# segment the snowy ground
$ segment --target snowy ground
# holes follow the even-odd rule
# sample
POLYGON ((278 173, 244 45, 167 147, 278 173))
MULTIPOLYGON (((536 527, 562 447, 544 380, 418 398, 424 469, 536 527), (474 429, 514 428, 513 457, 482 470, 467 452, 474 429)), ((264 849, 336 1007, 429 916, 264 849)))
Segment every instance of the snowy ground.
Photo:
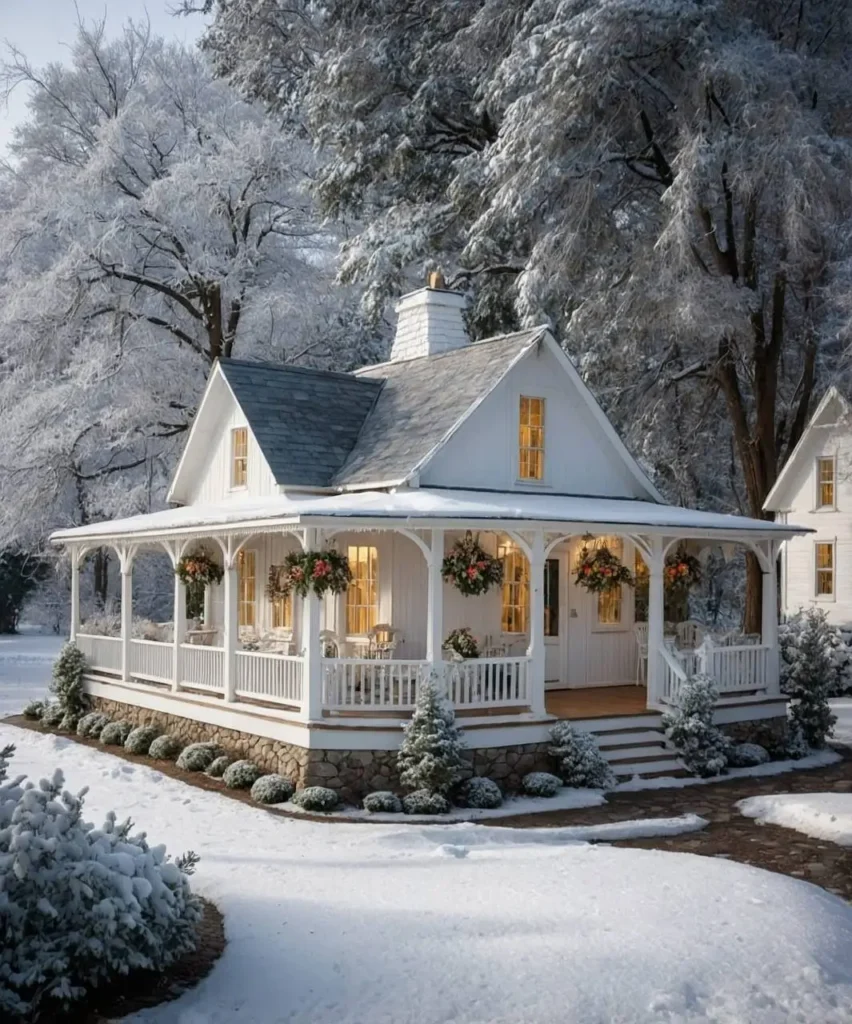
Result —
POLYGON ((843 792, 778 794, 757 796, 740 801, 737 805, 743 815, 757 819, 761 823, 768 823, 793 829, 811 837, 830 841, 842 846, 852 846, 852 794, 843 792))
POLYGON ((852 747, 852 697, 843 697, 835 699, 830 702, 837 719, 833 737, 835 741, 852 747))
MULTIPOLYGON (((59 765, 73 790, 88 784, 87 813, 96 822, 113 807, 174 852, 193 848, 202 858, 195 886, 222 907, 229 945, 210 977, 179 1001, 133 1017, 136 1024, 285 1024, 532 1024, 630 1022, 717 1024, 849 1021, 852 1017, 852 911, 842 901, 807 883, 722 860, 653 851, 616 849, 576 842, 579 832, 561 829, 517 830, 467 824, 414 826, 320 823, 277 817, 68 740, 0 725, 0 744, 17 743, 12 770, 40 777, 59 765)), ((57 642, 32 637, 0 650, 1 706, 13 711, 41 688, 57 642)))
POLYGON ((41 699, 46 695, 53 663, 64 641, 63 637, 25 632, 17 636, 0 635, 0 718, 19 713, 25 704, 33 699, 41 699))

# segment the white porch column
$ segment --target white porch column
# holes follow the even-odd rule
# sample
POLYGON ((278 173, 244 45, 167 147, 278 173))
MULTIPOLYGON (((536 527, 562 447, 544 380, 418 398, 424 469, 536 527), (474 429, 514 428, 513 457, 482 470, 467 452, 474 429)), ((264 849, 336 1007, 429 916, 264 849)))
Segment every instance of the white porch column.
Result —
POLYGON ((545 542, 543 532, 539 531, 533 535, 530 562, 530 620, 529 624, 530 642, 527 653, 530 659, 528 684, 529 688, 530 706, 533 713, 544 715, 546 711, 545 702, 545 658, 544 623, 545 609, 544 598, 545 542))
POLYGON ((663 580, 664 558, 664 539, 660 537, 651 537, 650 542, 651 550, 648 564, 649 574, 648 644, 647 695, 646 702, 648 707, 660 706, 662 694, 662 668, 660 652, 664 641, 664 584, 663 580))
POLYGON ((443 670, 442 646, 443 642, 443 580, 441 572, 444 555, 444 529, 431 529, 430 555, 427 564, 428 574, 426 658, 430 663, 432 671, 440 677, 443 670))
POLYGON ((121 579, 121 605, 120 609, 121 629, 121 667, 121 677, 123 681, 130 681, 130 644, 132 632, 132 577, 133 553, 127 549, 119 552, 121 579))
POLYGON ((186 623, 186 587, 175 572, 174 578, 173 651, 173 675, 172 690, 177 692, 180 688, 182 669, 181 659, 182 655, 181 645, 184 643, 186 623))
POLYGON ((764 567, 762 578, 762 610, 761 643, 770 648, 770 672, 769 691, 779 693, 780 683, 780 659, 778 641, 777 561, 777 549, 771 542, 768 546, 768 568, 764 567))
POLYGON ((80 556, 76 548, 71 548, 71 587, 69 640, 75 642, 80 622, 80 556))
MULTIPOLYGON (((302 718, 306 721, 315 721, 322 718, 322 696, 323 650, 320 638, 322 606, 321 599, 311 589, 302 601, 301 642, 304 660, 303 671, 303 695, 302 718)), ((316 550, 321 540, 321 532, 315 528, 306 528, 304 539, 304 551, 316 550)))
POLYGON ((235 698, 236 674, 236 653, 239 631, 238 606, 238 573, 236 555, 229 552, 225 559, 223 582, 224 582, 224 696, 225 702, 233 702, 235 698))

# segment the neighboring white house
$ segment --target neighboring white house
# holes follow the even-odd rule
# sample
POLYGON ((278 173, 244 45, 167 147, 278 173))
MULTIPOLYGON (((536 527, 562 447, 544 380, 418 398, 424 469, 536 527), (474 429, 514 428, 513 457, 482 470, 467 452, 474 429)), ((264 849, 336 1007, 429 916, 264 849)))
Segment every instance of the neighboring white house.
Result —
POLYGON ((852 407, 836 387, 831 387, 824 396, 765 502, 765 508, 776 513, 779 523, 790 521, 811 528, 812 533, 791 538, 781 549, 781 578, 782 614, 786 616, 811 606, 823 607, 830 622, 840 625, 852 625, 852 407))
POLYGON ((803 531, 795 526, 668 506, 626 448, 561 348, 544 327, 470 344, 464 328, 462 295, 442 288, 424 288, 399 300, 397 332, 389 362, 348 374, 229 360, 214 366, 168 497, 178 507, 133 518, 64 529, 52 537, 71 553, 73 570, 72 634, 90 659, 89 693, 149 713, 272 739, 306 763, 336 749, 344 761, 354 751, 371 752, 374 765, 397 746, 420 679, 431 673, 445 680, 474 751, 522 751, 527 764, 545 745, 553 718, 569 716, 611 733, 612 759, 623 773, 666 768, 658 717, 690 672, 709 671, 723 693, 717 718, 723 722, 784 719, 785 705, 779 694, 775 573, 779 546, 803 531), (762 635, 721 646, 709 638, 699 651, 670 643, 664 618, 664 559, 684 544, 693 552, 740 543, 756 554, 766 576, 762 635), (132 567, 147 549, 165 550, 174 562, 203 544, 222 561, 224 581, 208 589, 204 630, 187 632, 184 587, 175 580, 175 620, 168 642, 132 637, 132 567), (356 582, 340 597, 267 600, 263 581, 288 551, 319 550, 331 544, 348 555, 356 582), (122 570, 122 637, 92 636, 79 621, 79 567, 87 552, 104 544, 116 549, 122 570), (597 596, 575 583, 573 571, 582 545, 606 543, 629 567, 640 566, 648 573, 648 623, 636 623, 632 587, 597 596), (479 534, 482 546, 504 561, 505 582, 482 597, 466 597, 440 577, 444 555, 467 530, 479 534), (449 631, 466 625, 479 639, 484 656, 474 661, 449 662, 442 648, 449 631), (392 641, 376 659, 375 627, 392 641), (634 744, 624 729, 640 729, 648 750, 634 744))

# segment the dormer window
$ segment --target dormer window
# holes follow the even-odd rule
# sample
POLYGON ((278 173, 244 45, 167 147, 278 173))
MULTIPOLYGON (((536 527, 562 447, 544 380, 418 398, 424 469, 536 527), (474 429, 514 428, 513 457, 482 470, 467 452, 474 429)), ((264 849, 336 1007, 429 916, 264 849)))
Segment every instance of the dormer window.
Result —
POLYGON ((519 430, 519 479, 529 481, 542 481, 544 477, 544 432, 545 398, 520 396, 519 430))
POLYGON ((247 458, 248 440, 246 427, 241 427, 231 430, 231 450, 232 454, 231 467, 231 488, 245 487, 247 483, 247 458))
POLYGON ((835 460, 831 457, 817 458, 817 508, 835 508, 835 460))

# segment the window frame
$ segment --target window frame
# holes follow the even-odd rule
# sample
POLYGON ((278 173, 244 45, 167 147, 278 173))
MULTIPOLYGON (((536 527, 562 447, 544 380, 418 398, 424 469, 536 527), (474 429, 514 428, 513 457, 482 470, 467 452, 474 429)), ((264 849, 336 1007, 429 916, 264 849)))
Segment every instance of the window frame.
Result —
POLYGON ((815 458, 815 488, 814 511, 818 512, 837 511, 837 458, 836 453, 831 455, 820 455, 815 458), (831 474, 832 502, 827 504, 821 501, 821 494, 823 483, 821 476, 821 468, 823 464, 831 464, 831 474))
POLYGON ((508 539, 498 542, 497 555, 504 565, 503 581, 501 585, 500 622, 502 635, 516 637, 529 636, 530 596, 530 573, 529 562, 524 553, 515 543, 508 539), (515 561, 522 570, 521 579, 510 579, 509 565, 515 561), (506 612, 512 608, 520 621, 521 629, 507 629, 512 619, 512 615, 506 612), (516 595, 516 600, 507 601, 507 596, 516 595))
POLYGON ((237 556, 238 584, 237 588, 238 620, 238 629, 240 633, 256 632, 257 625, 257 552, 253 549, 241 549, 237 556), (251 609, 251 622, 244 621, 244 609, 251 609), (251 567, 251 576, 247 575, 245 567, 250 561, 251 567), (251 581, 251 593, 249 597, 246 585, 249 580, 251 581))
MULTIPOLYGON (((358 639, 366 637, 379 621, 380 603, 380 563, 378 547, 374 544, 356 544, 347 544, 347 555, 354 577, 347 588, 344 600, 344 610, 345 634, 347 638, 358 639), (359 595, 359 587, 365 583, 372 601, 367 602, 356 602, 353 598, 359 595), (359 617, 364 614, 365 631, 353 629, 352 614, 357 611, 359 617), (356 569, 366 563, 368 571, 363 581, 359 580, 356 569), (352 551, 363 550, 367 552, 366 562, 362 562, 361 558, 357 553, 353 559, 352 551)), ((357 626, 363 625, 360 621, 353 624, 357 626)))
POLYGON ((248 426, 239 426, 231 428, 230 435, 230 490, 245 490, 248 485, 248 426), (237 444, 238 434, 243 442, 243 454, 237 454, 237 444), (240 473, 236 471, 240 466, 240 473))
MULTIPOLYGON (((617 591, 619 598, 618 602, 619 618, 617 622, 606 622, 600 620, 601 600, 610 595, 602 593, 593 594, 594 601, 593 610, 592 632, 628 632, 634 624, 628 620, 632 618, 632 614, 628 614, 627 596, 625 592, 625 585, 621 584, 617 591)), ((601 535, 594 538, 595 547, 606 545, 623 563, 625 559, 625 537, 618 535, 601 535)))
MULTIPOLYGON (((530 395, 520 394, 518 402, 517 463, 517 482, 525 485, 546 486, 546 435, 547 399, 545 395, 530 395), (541 474, 537 476, 523 475, 524 455, 530 456, 531 452, 536 454, 541 474), (539 425, 524 421, 524 403, 540 403, 539 425), (532 436, 528 434, 528 442, 524 437, 524 430, 531 431, 536 430, 540 431, 540 444, 532 444, 532 436)), ((527 467, 529 463, 527 458, 527 467)))
POLYGON ((270 627, 273 632, 284 634, 293 634, 293 596, 291 592, 285 595, 274 598, 270 601, 270 627))
POLYGON ((827 540, 823 539, 813 540, 813 576, 814 600, 818 602, 832 602, 836 601, 837 579, 837 547, 836 538, 827 540), (829 547, 831 554, 831 567, 820 567, 819 562, 820 547, 829 547), (820 573, 830 573, 831 583, 831 591, 826 593, 820 593, 819 588, 820 573))

